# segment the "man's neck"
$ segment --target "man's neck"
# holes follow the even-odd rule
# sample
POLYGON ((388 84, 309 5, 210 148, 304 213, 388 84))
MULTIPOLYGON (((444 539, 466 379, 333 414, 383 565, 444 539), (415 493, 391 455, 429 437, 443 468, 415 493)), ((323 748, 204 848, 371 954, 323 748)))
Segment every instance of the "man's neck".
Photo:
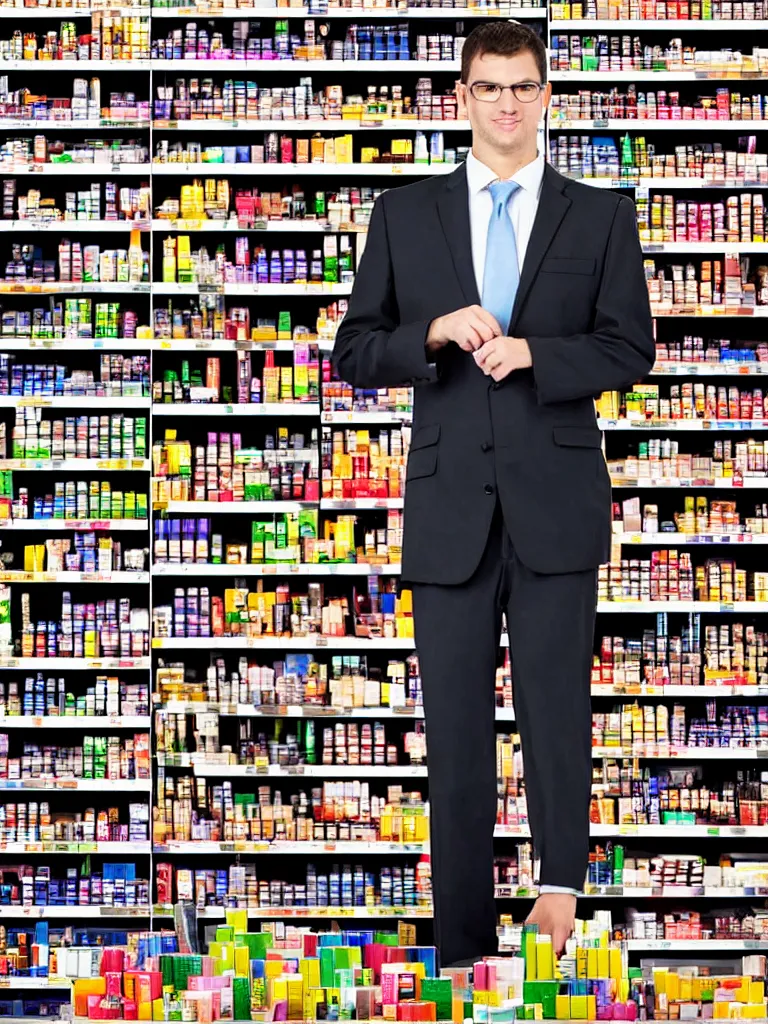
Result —
POLYGON ((500 180, 511 179, 520 169, 533 162, 538 157, 538 151, 534 149, 525 153, 501 154, 491 151, 484 152, 483 148, 473 143, 472 152, 476 159, 492 170, 500 180))

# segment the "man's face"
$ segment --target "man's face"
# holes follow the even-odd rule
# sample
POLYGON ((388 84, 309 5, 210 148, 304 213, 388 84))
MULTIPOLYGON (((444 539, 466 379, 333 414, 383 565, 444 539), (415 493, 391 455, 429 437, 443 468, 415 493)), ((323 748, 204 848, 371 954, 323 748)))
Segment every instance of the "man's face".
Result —
POLYGON ((539 91, 535 87, 541 85, 541 79, 534 56, 528 50, 511 57, 486 54, 475 57, 471 62, 467 83, 457 83, 456 90, 460 106, 467 112, 473 133, 473 137, 495 152, 502 154, 535 150, 538 126, 551 93, 551 84, 539 91), (504 89, 494 98, 498 90, 493 86, 521 85, 517 95, 509 89, 504 89))

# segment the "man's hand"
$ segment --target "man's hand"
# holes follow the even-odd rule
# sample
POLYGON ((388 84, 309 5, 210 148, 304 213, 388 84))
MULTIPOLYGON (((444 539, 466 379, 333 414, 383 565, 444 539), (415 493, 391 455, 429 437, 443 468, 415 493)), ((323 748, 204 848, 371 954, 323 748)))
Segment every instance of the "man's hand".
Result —
POLYGON ((536 923, 539 927, 539 933, 551 936, 554 954, 558 958, 562 953, 567 940, 573 932, 577 902, 575 897, 568 894, 551 894, 547 893, 538 897, 531 912, 526 919, 526 923, 536 923))
POLYGON ((478 305, 471 305, 432 320, 426 339, 426 346, 429 352, 433 353, 450 342, 455 342, 465 352, 474 352, 495 337, 501 334, 501 328, 493 315, 478 305))
POLYGON ((474 358, 477 364, 485 374, 490 376, 497 382, 505 378, 513 371, 532 366, 532 356, 526 339, 504 336, 497 336, 485 342, 482 347, 474 351, 474 358))

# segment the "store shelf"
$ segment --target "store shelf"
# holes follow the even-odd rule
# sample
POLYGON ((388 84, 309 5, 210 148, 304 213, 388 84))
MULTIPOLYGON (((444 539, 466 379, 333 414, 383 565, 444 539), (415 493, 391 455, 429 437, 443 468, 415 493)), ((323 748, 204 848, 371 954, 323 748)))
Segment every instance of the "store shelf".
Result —
MULTIPOLYGON (((279 500, 215 502, 211 501, 176 501, 172 500, 167 502, 154 502, 156 510, 160 508, 169 513, 192 515, 231 514, 275 514, 297 512, 309 508, 316 508, 318 503, 314 502, 279 500)), ((235 570, 239 567, 228 567, 235 570)))
POLYGON ((768 687, 755 685, 714 685, 693 686, 681 685, 672 685, 656 686, 650 685, 640 686, 632 684, 615 685, 611 684, 591 684, 591 696, 622 697, 634 697, 643 696, 652 697, 708 699, 715 697, 723 698, 768 696, 768 687))
MULTIPOLYGON (((431 908, 410 906, 384 907, 341 907, 303 907, 231 908, 245 910, 249 920, 295 919, 329 919, 334 920, 340 918, 364 920, 377 920, 391 918, 419 918, 430 919, 434 916, 431 908)), ((224 920, 227 910, 222 907, 206 907, 196 909, 196 915, 199 919, 210 920, 224 920)), ((168 905, 154 907, 154 917, 170 917, 173 913, 173 907, 168 905)))
POLYGON ((0 778, 0 797, 4 793, 27 792, 38 793, 43 792, 47 793, 53 790, 65 791, 100 792, 107 790, 112 793, 144 793, 149 794, 151 790, 151 779, 92 779, 48 778, 44 779, 12 780, 0 778))
POLYGON ((564 175, 577 182, 599 188, 609 189, 622 188, 633 189, 637 195, 649 193, 654 190, 730 189, 764 189, 766 184, 755 181, 715 180, 699 177, 636 177, 632 178, 622 177, 615 179, 604 177, 588 177, 584 178, 572 175, 564 175))
POLYGON ((234 352, 241 350, 257 352, 268 350, 286 352, 293 352, 297 344, 304 342, 317 345, 322 351, 331 351, 334 343, 333 339, 319 339, 312 336, 305 339, 297 339, 296 343, 290 340, 270 341, 245 341, 194 339, 158 339, 148 343, 146 347, 154 351, 176 351, 180 352, 202 350, 216 354, 234 352))
POLYGON ((85 283, 73 282, 14 282, 0 281, 0 295, 33 294, 65 294, 80 295, 101 294, 150 294, 150 283, 98 282, 85 283))
POLYGON ((706 748, 665 746, 661 744, 647 744, 638 748, 626 747, 596 746, 592 748, 592 757, 597 759, 608 758, 670 759, 699 761, 716 760, 758 761, 768 758, 768 749, 746 748, 730 748, 718 747, 706 748))
MULTIPOLYGON (((271 120, 252 118, 229 119, 211 118, 204 120, 154 120, 152 124, 153 130, 185 130, 197 132, 216 132, 240 130, 267 131, 278 131, 288 129, 292 132, 309 131, 314 132, 327 130, 340 132, 377 130, 392 131, 443 131, 464 132, 469 129, 469 122, 464 120, 421 120, 403 117, 399 119, 354 120, 349 118, 292 120, 271 120)), ((355 18, 361 13, 355 9, 355 18)), ((0 129, 4 126, 0 119, 0 129)))
POLYGON ((151 716, 143 716, 85 715, 81 716, 69 715, 58 716, 50 715, 39 716, 21 715, 0 715, 0 730, 15 729, 87 729, 151 729, 151 716))
POLYGON ((412 422, 412 410, 404 410, 399 412, 391 411, 322 411, 321 416, 321 422, 329 424, 337 424, 382 425, 408 423, 412 422))
POLYGON ((148 397, 135 396, 99 397, 74 395, 52 396, 38 395, 26 396, 4 395, 0 396, 0 408, 12 408, 41 407, 61 409, 116 411, 122 409, 144 409, 149 410, 151 402, 148 397))
POLYGON ((112 339, 62 338, 53 339, 49 338, 1 338, 0 343, 0 351, 35 351, 46 350, 53 351, 92 350, 103 350, 121 352, 139 351, 145 352, 151 349, 153 342, 131 339, 112 339))
POLYGON ((764 77, 764 71, 745 71, 738 68, 728 68, 724 66, 720 69, 695 69, 654 71, 650 70, 591 71, 575 70, 562 71, 552 70, 547 74, 550 82, 580 82, 587 81, 599 83, 610 82, 689 82, 735 80, 744 81, 756 81, 764 77))
POLYGON ((665 30, 686 32, 699 30, 726 31, 730 30, 749 31, 753 23, 751 19, 713 19, 709 20, 697 19, 641 19, 637 20, 620 18, 612 19, 567 19, 553 18, 550 24, 552 32, 584 30, 588 32, 598 31, 665 30))
POLYGON ((268 164, 209 162, 181 163, 165 163, 155 162, 152 166, 152 175, 185 176, 213 175, 258 177, 262 176, 279 177, 299 175, 331 177, 348 176, 355 178, 359 176, 433 176, 453 173, 458 165, 454 163, 396 163, 280 163, 268 164))
POLYGON ((627 939, 627 951, 641 951, 645 952, 662 951, 685 951, 692 953, 764 950, 768 949, 768 935, 760 939, 739 940, 719 939, 704 940, 700 939, 655 940, 651 939, 627 939))
POLYGON ((71 989, 71 980, 67 978, 42 977, 38 978, 0 976, 0 989, 6 988, 15 989, 36 990, 71 989))
POLYGON ((225 220, 207 219, 157 219, 152 222, 153 230, 161 231, 200 232, 236 232, 241 235, 253 232, 320 234, 357 233, 366 233, 368 229, 366 224, 354 224, 334 225, 325 220, 315 220, 308 217, 300 219, 260 220, 250 224, 240 224, 237 219, 231 217, 225 220))
POLYGON ((768 430, 768 420, 760 419, 745 419, 719 420, 715 419, 643 420, 621 419, 598 419, 597 423, 600 429, 606 431, 650 430, 671 431, 713 431, 768 430))
MULTIPOLYGON (((338 563, 322 564, 303 563, 299 564, 247 564, 243 565, 213 564, 178 564, 156 563, 152 569, 152 576, 169 576, 220 577, 279 576, 294 575, 314 577, 319 576, 339 575, 356 577, 370 575, 400 575, 401 564, 338 563)), ((200 503, 175 503, 169 503, 168 512, 175 512, 177 504, 183 504, 183 511, 188 511, 187 506, 192 505, 195 510, 200 503)), ((292 503, 279 503, 281 512, 283 504, 287 505, 292 503)), ((215 505, 219 503, 205 503, 215 505)))
POLYGON ((27 119, 8 117, 0 117, 0 129, 14 131, 32 130, 37 131, 60 130, 92 131, 126 129, 134 130, 139 129, 149 129, 151 125, 150 119, 142 119, 54 118, 31 118, 27 119))
POLYGON ((337 499, 325 498, 320 501, 320 510, 359 510, 382 509, 403 509, 404 498, 371 498, 337 499))
POLYGON ((734 360, 717 363, 709 362, 668 362, 660 361, 655 364, 650 375, 657 376, 755 376, 768 375, 768 363, 755 361, 745 362, 734 360))
POLYGON ((39 854, 51 855, 58 854, 70 854, 77 855, 98 854, 124 856, 149 855, 151 851, 151 843, 147 841, 114 842, 102 841, 98 842, 38 841, 28 842, 0 842, 0 856, 39 854))
MULTIPOLYGON (((768 826, 708 825, 678 825, 670 823, 651 825, 619 824, 594 824, 590 824, 590 837, 595 838, 627 837, 646 838, 719 838, 752 838, 765 840, 768 836, 768 826)), ((528 825, 513 826, 497 825, 493 833, 496 838, 509 839, 530 838, 530 830, 528 825)))
POLYGON ((768 611, 768 602, 748 601, 721 602, 707 601, 649 601, 627 601, 598 601, 597 611, 601 613, 619 613, 678 612, 692 613, 697 612, 726 613, 751 613, 758 614, 768 611))
POLYGON ((737 253, 747 254, 761 252, 765 252, 765 243, 751 242, 715 242, 693 241, 676 241, 674 242, 644 242, 642 246, 643 252, 647 254, 659 253, 682 254, 692 253, 723 254, 737 253))
POLYGON ((703 898, 712 899, 719 898, 732 899, 751 898, 768 892, 761 888, 725 887, 714 887, 675 885, 647 887, 615 885, 597 885, 585 884, 584 895, 595 899, 610 898, 633 899, 670 899, 679 900, 693 898, 703 898))
POLYGON ((255 295, 274 296, 302 296, 307 295, 350 296, 352 288, 351 284, 320 282, 301 284, 290 283, 286 284, 226 283, 209 284, 203 283, 183 284, 162 282, 152 284, 152 293, 157 296, 182 295, 217 294, 231 296, 251 297, 255 295))
POLYGON ((6 920, 17 921, 30 918, 34 919, 49 920, 63 919, 70 921, 84 919, 125 918, 126 917, 148 919, 151 911, 151 907, 124 907, 80 905, 42 906, 7 906, 0 906, 0 920, 6 920))
POLYGON ((648 545, 657 547, 678 546, 727 544, 732 545, 761 545, 768 544, 768 534, 753 534, 749 533, 731 534, 692 535, 673 532, 655 533, 626 532, 613 535, 613 540, 623 544, 648 545))
MULTIPOLYGON (((707 134, 711 131, 757 131, 768 128, 768 120, 735 120, 716 118, 671 119, 665 120, 642 118, 626 119, 622 118, 586 119, 550 118, 548 125, 550 131, 583 131, 588 132, 593 129, 602 129, 632 131, 696 131, 707 134)), ((631 80, 637 80, 639 73, 631 73, 631 80)), ((675 81, 680 79, 675 75, 675 81)))
POLYGON ((153 71, 172 71, 175 75, 185 71, 195 76, 200 72, 223 71, 230 75, 234 66, 238 73, 283 71, 302 74, 308 71, 341 73, 346 72, 456 72, 461 67, 458 60, 330 60, 306 60, 286 58, 276 59, 252 59, 223 60, 214 59, 152 59, 151 64, 153 71))
POLYGON ((730 839, 735 838, 753 838, 765 840, 768 836, 768 826, 710 825, 681 825, 666 823, 654 825, 616 824, 612 825, 598 824, 590 824, 590 835, 594 838, 600 838, 622 836, 631 836, 639 838, 714 838, 721 837, 730 839))
POLYGON ((292 18, 321 17, 325 19, 351 19, 355 18, 376 19, 406 18, 411 19, 456 19, 477 18, 482 20, 495 17, 506 18, 546 18, 546 7, 528 7, 506 6, 502 8, 462 7, 402 8, 393 6, 389 8, 358 6, 341 9, 332 9, 317 13, 307 7, 287 6, 267 6, 255 5, 249 6, 220 8, 175 7, 152 6, 152 17, 172 18, 179 17, 271 18, 292 18))
POLYGON ((63 472, 94 471, 124 471, 128 470, 148 472, 151 467, 150 461, 145 459, 122 458, 114 459, 77 458, 47 459, 21 458, 23 459, 0 459, 0 470, 14 470, 63 472))
POLYGON ((149 572, 116 571, 112 572, 78 572, 74 571, 48 572, 28 572, 20 571, 0 571, 0 582, 47 583, 89 583, 132 584, 148 584, 150 579, 149 572))
POLYGON ((0 529, 7 529, 31 531, 70 530, 87 531, 102 530, 140 531, 145 532, 149 529, 149 520, 109 519, 0 519, 0 529))
POLYGON ((654 318, 677 317, 699 317, 716 319, 752 317, 757 318, 768 318, 768 305, 764 306, 736 305, 730 306, 720 305, 716 306, 708 305, 703 306, 669 305, 661 303, 655 304, 651 303, 651 311, 654 318))
POLYGON ((91 17, 93 13, 106 11, 124 17, 139 14, 149 15, 151 8, 146 5, 116 6, 80 7, 59 6, 53 5, 36 7, 19 4, 15 6, 11 5, 0 6, 0 18, 12 18, 19 19, 23 14, 23 18, 64 18, 69 19, 91 17))
MULTIPOLYGON (((340 717, 358 719, 399 719, 418 718, 423 719, 424 713, 422 707, 397 707, 353 708, 310 705, 275 705, 255 706, 244 704, 228 704, 220 702, 186 701, 171 700, 157 706, 157 710, 163 710, 170 714, 217 714, 223 716, 266 718, 321 718, 340 717)), ((507 711, 507 709, 497 709, 497 713, 507 711)))
MULTIPOLYGON (((30 174, 48 176, 95 176, 119 174, 128 174, 142 176, 149 176, 154 165, 125 162, 109 163, 104 161, 94 162, 70 162, 19 164, 0 161, 0 173, 7 175, 25 175, 30 174)), ((25 18, 28 12, 39 13, 44 9, 24 8, 25 18)), ((66 17, 71 17, 71 13, 67 10, 66 17)), ((18 17, 18 11, 14 11, 14 17, 18 17)), ((4 10, 0 6, 0 13, 4 10)))
POLYGON ((318 403, 298 403, 280 402, 255 404, 241 403, 181 404, 183 403, 153 404, 152 409, 153 416, 194 416, 219 417, 223 415, 248 416, 294 416, 318 417, 320 409, 318 403))
POLYGON ((0 669, 38 670, 42 672, 67 669, 81 671, 100 670, 148 670, 151 666, 151 658, 87 658, 61 657, 39 658, 15 657, 0 657, 0 669))
POLYGON ((288 778, 296 776, 311 777, 332 780, 348 778, 353 779, 386 779, 427 778, 427 766, 315 765, 306 765, 302 764, 284 767, 277 765, 266 766, 210 763, 197 759, 195 755, 183 754, 168 755, 158 753, 158 766, 167 768, 192 768, 195 776, 214 778, 288 778))
POLYGON ((409 842, 317 841, 294 842, 282 841, 265 842, 247 841, 216 842, 200 840, 187 842, 177 841, 165 843, 155 843, 153 849, 155 854, 211 855, 222 854, 268 854, 312 856, 325 853, 333 853, 341 855, 384 854, 421 854, 429 851, 429 842, 409 842))
POLYGON ((406 638, 328 637, 314 634, 303 637, 209 637, 187 638, 152 638, 152 649, 205 650, 242 650, 252 648, 296 650, 309 650, 322 647, 334 649, 372 651, 378 649, 385 651, 390 650, 402 650, 413 651, 415 647, 415 640, 406 638))
POLYGON ((760 490, 768 488, 768 476, 736 478, 727 477, 711 478, 649 478, 643 477, 629 478, 611 474, 612 488, 687 488, 704 489, 709 488, 741 490, 745 489, 760 490))
MULTIPOLYGON (((149 221, 135 222, 123 219, 111 221, 93 220, 59 220, 43 219, 36 221, 30 217, 20 220, 0 220, 0 232, 61 232, 67 234, 72 234, 84 232, 91 233, 117 233, 121 231, 129 232, 133 230, 148 231, 150 227, 149 221)), ((3 68, 7 67, 8 62, 3 62, 3 68)))

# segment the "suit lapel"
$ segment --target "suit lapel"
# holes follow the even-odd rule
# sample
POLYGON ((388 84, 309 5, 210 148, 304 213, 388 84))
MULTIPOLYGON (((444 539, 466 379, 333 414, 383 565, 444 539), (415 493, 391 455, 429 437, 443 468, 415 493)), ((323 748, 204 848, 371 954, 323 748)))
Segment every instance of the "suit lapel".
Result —
POLYGON ((481 300, 478 293, 473 264, 469 212, 469 199, 465 164, 462 163, 458 169, 444 179, 445 187, 441 189, 437 202, 439 218, 461 287, 466 305, 480 304, 481 300))
POLYGON ((528 293, 537 274, 542 261, 565 215, 571 204, 571 200, 562 193, 568 180, 561 175, 549 164, 545 162, 545 167, 538 206, 522 269, 511 318, 507 333, 513 337, 516 323, 528 293))

